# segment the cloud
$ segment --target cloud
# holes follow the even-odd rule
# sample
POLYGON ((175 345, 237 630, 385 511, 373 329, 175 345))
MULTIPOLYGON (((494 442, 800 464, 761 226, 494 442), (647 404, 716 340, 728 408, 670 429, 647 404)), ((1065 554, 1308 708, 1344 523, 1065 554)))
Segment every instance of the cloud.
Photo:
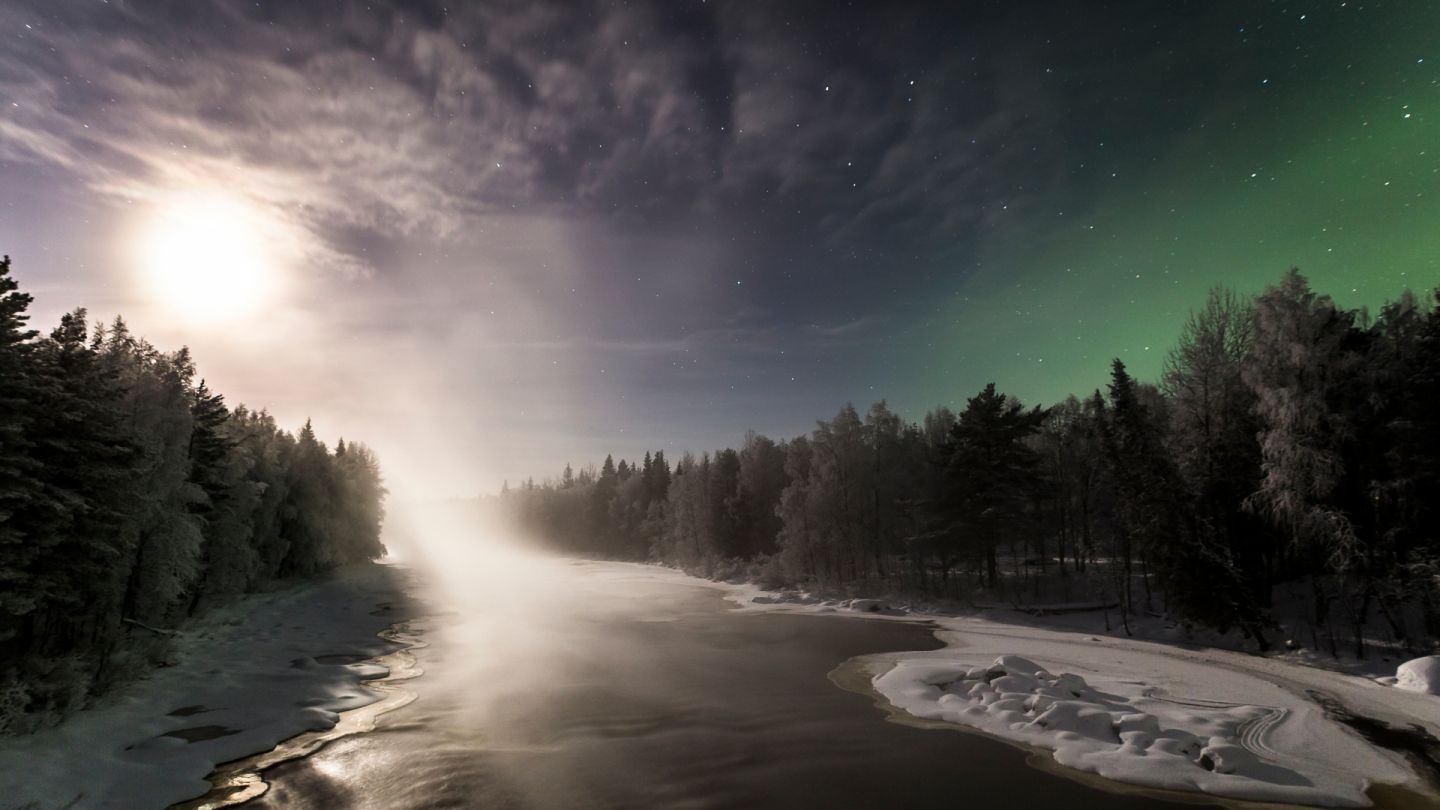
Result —
POLYGON ((179 188, 220 187, 249 196, 304 236, 306 262, 350 274, 374 269, 374 256, 353 249, 359 232, 452 240, 485 215, 602 216, 619 227, 671 228, 696 219, 773 238, 918 247, 954 240, 957 231, 983 226, 1001 198, 1018 204, 1052 176, 1053 150, 1023 149, 1046 124, 1044 93, 1009 74, 982 76, 951 47, 910 53, 910 71, 888 67, 924 19, 891 20, 902 33, 884 36, 861 11, 846 18, 867 30, 841 54, 810 47, 815 31, 789 25, 778 10, 762 7, 502 2, 451 9, 439 5, 374 2, 327 14, 306 4, 285 4, 274 10, 219 0, 179 4, 6 4, 0 26, 17 33, 0 57, 7 117, 0 120, 0 156, 55 164, 117 199, 144 201, 179 188), (1012 187, 1016 173, 1037 180, 1029 189, 1012 187))
MULTIPOLYGON (((558 465, 573 449, 533 431, 616 436, 670 424, 678 438, 746 427, 751 413, 796 427, 845 398, 903 321, 888 309, 916 279, 914 258, 978 238, 1004 225, 997 205, 1039 206, 1063 175, 1066 144, 1047 138, 1053 95, 1030 80, 1026 52, 972 62, 985 34, 963 28, 969 10, 936 23, 927 12, 812 4, 517 2, 256 3, 227 0, 61 3, 17 0, 0 5, 0 177, 26 172, 88 192, 83 203, 123 231, 141 208, 212 190, 243 197, 266 214, 307 292, 277 304, 254 340, 186 334, 157 308, 147 330, 160 342, 190 342, 226 392, 293 417, 329 417, 384 449, 404 448, 405 438, 386 433, 421 408, 447 407, 446 419, 533 440, 536 466, 558 465)), ((97 242, 101 228, 54 201, 56 229, 97 242)), ((87 295, 122 277, 95 268, 108 257, 94 249, 87 295)), ((30 254, 60 264, 44 243, 30 254)))

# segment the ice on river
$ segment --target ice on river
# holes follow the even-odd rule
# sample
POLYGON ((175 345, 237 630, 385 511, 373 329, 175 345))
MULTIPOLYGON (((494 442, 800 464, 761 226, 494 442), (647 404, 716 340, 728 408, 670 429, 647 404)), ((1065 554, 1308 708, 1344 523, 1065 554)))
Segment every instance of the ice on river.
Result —
POLYGON ((0 739, 0 806, 47 808, 74 807, 157 808, 204 794, 212 787, 205 777, 219 764, 264 751, 298 734, 334 727, 341 712, 367 705, 381 697, 361 682, 386 675, 386 669, 363 661, 397 648, 374 634, 401 618, 389 606, 399 595, 394 566, 372 565, 345 570, 326 580, 278 592, 247 597, 211 613, 177 634, 173 666, 159 669, 101 699, 97 705, 33 735, 0 739))

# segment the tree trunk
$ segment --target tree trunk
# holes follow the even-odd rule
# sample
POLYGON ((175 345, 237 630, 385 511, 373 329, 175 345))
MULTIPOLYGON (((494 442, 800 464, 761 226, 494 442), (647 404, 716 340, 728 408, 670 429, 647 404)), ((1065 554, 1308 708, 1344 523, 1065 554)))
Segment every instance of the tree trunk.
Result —
POLYGON ((1367 622, 1369 609, 1372 597, 1372 590, 1367 586, 1363 592, 1360 606, 1356 614, 1354 638, 1355 644, 1355 654, 1357 659, 1364 660, 1366 651, 1364 633, 1367 622))

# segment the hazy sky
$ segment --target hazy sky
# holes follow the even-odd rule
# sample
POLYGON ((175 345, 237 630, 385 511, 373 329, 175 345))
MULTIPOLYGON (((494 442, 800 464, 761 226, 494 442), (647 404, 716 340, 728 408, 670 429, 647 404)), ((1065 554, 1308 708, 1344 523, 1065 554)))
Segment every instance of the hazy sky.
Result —
POLYGON ((313 415, 323 438, 357 437, 373 444, 400 494, 465 494, 610 453, 700 450, 738 441, 746 428, 793 436, 850 400, 861 406, 883 397, 912 418, 937 403, 959 403, 989 381, 1034 403, 1102 385, 1110 356, 1153 378, 1185 314, 1215 282, 1256 292, 1294 263, 1345 305, 1378 304, 1406 285, 1424 291, 1440 283, 1440 11, 1436 2, 900 3, 779 2, 481 3, 10 0, 0 8, 0 240, 45 329, 75 305, 107 318, 118 312, 161 348, 193 347, 203 375, 234 402, 268 407, 289 427, 313 415))

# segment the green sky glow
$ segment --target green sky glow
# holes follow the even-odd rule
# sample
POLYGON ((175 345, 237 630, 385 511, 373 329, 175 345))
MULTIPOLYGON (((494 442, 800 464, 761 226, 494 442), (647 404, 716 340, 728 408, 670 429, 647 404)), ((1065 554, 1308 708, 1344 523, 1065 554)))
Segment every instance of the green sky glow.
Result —
POLYGON ((1119 161, 1121 168, 1092 199, 1075 201, 1054 219, 1064 226, 1031 225, 1032 239, 995 239, 979 272, 949 293, 920 340, 927 346, 913 369, 916 403, 955 402, 990 380, 1028 401, 1049 402, 1070 393, 1083 394, 1104 383, 1110 358, 1119 356, 1142 378, 1154 379, 1187 314, 1215 283, 1256 294, 1293 264, 1307 274, 1316 288, 1348 307, 1376 307, 1406 288, 1424 292, 1440 284, 1440 84, 1433 26, 1413 26, 1363 63, 1333 64, 1331 78, 1306 80, 1301 91, 1288 94, 1264 84, 1257 99, 1231 114, 1216 113, 1155 162, 1119 161))

